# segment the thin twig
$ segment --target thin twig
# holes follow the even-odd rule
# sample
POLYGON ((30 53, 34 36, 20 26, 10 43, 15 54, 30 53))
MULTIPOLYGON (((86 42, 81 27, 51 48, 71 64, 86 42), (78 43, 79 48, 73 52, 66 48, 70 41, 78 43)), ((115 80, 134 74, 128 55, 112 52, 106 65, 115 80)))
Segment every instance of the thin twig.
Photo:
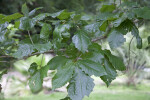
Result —
POLYGON ((8 61, 0 61, 0 62, 4 62, 9 63, 8 61))
MULTIPOLYGON (((103 39, 107 38, 107 34, 104 36, 99 37, 95 39, 90 40, 93 42, 96 42, 103 39)), ((37 52, 35 53, 34 53, 30 55, 24 57, 23 59, 25 59, 32 56, 37 55, 43 54, 41 52, 37 52)), ((0 56, 0 58, 14 58, 14 57, 7 55, 4 55, 0 56)), ((50 53, 54 53, 56 51, 52 50, 50 50, 43 53, 45 54, 50 53)), ((30 39, 33 44, 34 46, 34 44, 30 35, 30 32, 29 35, 30 39)), ((64 52, 66 49, 62 49, 58 50, 64 52)))
POLYGON ((94 42, 107 38, 107 36, 102 36, 95 39, 93 39, 90 41, 94 42))
POLYGON ((131 44, 134 37, 135 36, 133 36, 130 41, 129 44, 129 57, 128 66, 126 67, 129 67, 130 61, 131 60, 130 55, 130 50, 131 52, 130 48, 131 50, 131 44))
POLYGON ((14 58, 11 56, 7 55, 4 55, 0 56, 0 58, 14 58))
POLYGON ((121 0, 120 1, 120 6, 122 4, 121 0))
POLYGON ((29 31, 28 32, 28 33, 30 40, 32 44, 33 46, 34 44, 34 43, 32 39, 29 31))

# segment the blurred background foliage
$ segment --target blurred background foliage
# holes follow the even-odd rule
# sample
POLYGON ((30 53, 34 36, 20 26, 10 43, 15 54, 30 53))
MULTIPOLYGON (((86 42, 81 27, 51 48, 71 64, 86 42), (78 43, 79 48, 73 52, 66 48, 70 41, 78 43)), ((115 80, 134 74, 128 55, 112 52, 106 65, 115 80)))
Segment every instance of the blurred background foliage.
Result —
MULTIPOLYGON (((97 78, 95 78, 96 87, 95 87, 94 91, 97 91, 91 95, 95 97, 93 98, 86 98, 86 100, 100 100, 99 98, 104 98, 102 99, 101 100, 123 100, 124 96, 129 96, 130 97, 129 94, 134 92, 134 97, 129 98, 128 100, 150 100, 150 97, 146 94, 150 95, 150 61, 150 45, 148 45, 147 38, 149 36, 150 32, 150 24, 147 20, 143 20, 139 22, 138 23, 138 24, 140 32, 140 36, 142 37, 143 41, 143 49, 140 49, 140 50, 136 48, 136 41, 129 33, 126 38, 126 43, 122 46, 121 47, 116 49, 117 50, 112 50, 113 53, 121 58, 123 58, 125 64, 128 68, 128 70, 118 75, 120 76, 108 89, 103 86, 100 87, 96 86, 99 85, 99 84, 104 85, 101 81, 97 81, 97 78), (100 96, 102 97, 97 96, 102 92, 100 91, 103 91, 103 95, 100 96), (106 99, 107 95, 107 93, 111 98, 106 99), (116 99, 114 99, 113 93, 116 95, 116 99), (141 26, 140 23, 145 23, 145 24, 141 26), (122 87, 120 89, 120 83, 122 87), (142 95, 139 98, 138 95, 142 95), (130 87, 126 87, 126 85, 128 86, 130 87), (130 45, 130 50, 129 48, 130 45), (115 91, 112 90, 114 89, 115 91), (121 99, 118 98, 123 98, 121 99)), ((38 13, 43 12, 54 12, 59 11, 63 9, 67 9, 69 11, 75 11, 81 13, 85 13, 88 15, 94 14, 98 13, 100 8, 102 4, 107 3, 111 3, 120 4, 120 2, 125 2, 129 7, 129 5, 128 1, 134 2, 133 3, 133 4, 137 5, 150 7, 150 0, 4 0, 0 0, 0 13, 6 14, 7 15, 12 14, 17 12, 21 12, 21 6, 26 2, 30 9, 31 10, 37 7, 45 7, 38 13)), ((6 64, 0 63, 0 70, 7 66, 11 72, 5 76, 2 80, 2 84, 5 84, 5 87, 3 91, 4 94, 0 94, 0 100, 4 100, 4 96, 9 99, 7 100, 29 100, 35 98, 35 96, 29 96, 31 92, 30 93, 29 88, 27 85, 27 80, 29 77, 27 71, 31 63, 34 62, 40 63, 41 59, 41 55, 37 57, 35 56, 31 57, 25 60, 21 60, 14 63, 13 63, 12 59, 8 59, 6 58, 4 59, 11 63, 4 63, 6 64), (12 98, 14 96, 27 96, 26 99, 16 97, 12 98)), ((54 92, 62 91, 63 93, 56 94, 52 94, 49 96, 43 96, 43 93, 40 93, 39 98, 38 96, 36 100, 44 98, 44 100, 48 100, 47 98, 52 98, 53 100, 64 97, 66 89, 60 89, 56 91, 51 91, 51 87, 50 82, 51 78, 55 72, 56 71, 50 71, 49 74, 50 78, 44 80, 45 82, 43 92, 44 90, 44 94, 48 94, 54 92)), ((53 56, 54 55, 44 55, 45 62, 42 64, 46 64, 53 56)), ((105 40, 104 40, 100 42, 105 48, 110 49, 107 44, 105 40)))

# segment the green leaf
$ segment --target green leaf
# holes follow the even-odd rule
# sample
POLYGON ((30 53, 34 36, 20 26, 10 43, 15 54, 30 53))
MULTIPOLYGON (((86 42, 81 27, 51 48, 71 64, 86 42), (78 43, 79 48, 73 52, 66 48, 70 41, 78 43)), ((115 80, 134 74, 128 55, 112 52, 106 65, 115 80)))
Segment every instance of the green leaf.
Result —
POLYGON ((33 45, 29 44, 19 44, 19 46, 18 50, 14 53, 13 54, 12 56, 16 58, 22 58, 29 55, 33 52, 34 52, 33 48, 34 49, 33 45))
POLYGON ((116 70, 114 68, 107 58, 105 58, 104 65, 105 69, 107 73, 107 75, 101 76, 101 79, 105 82, 107 86, 109 86, 113 79, 114 80, 116 78, 117 74, 116 70))
POLYGON ((108 12, 106 12, 98 14, 97 19, 96 17, 97 21, 99 21, 106 20, 111 21, 115 20, 119 18, 120 18, 119 13, 117 14, 112 13, 108 12))
POLYGON ((30 66, 30 69, 29 67, 28 71, 31 76, 35 74, 37 70, 38 65, 36 63, 32 63, 30 66))
POLYGON ((92 75, 98 76, 102 76, 107 75, 107 74, 103 66, 98 63, 95 62, 90 60, 79 60, 78 63, 79 66, 82 70, 83 71, 87 74, 91 76, 92 75))
POLYGON ((21 11, 24 15, 24 16, 28 17, 29 13, 29 9, 26 4, 26 3, 22 5, 22 7, 21 11))
POLYGON ((33 16, 36 12, 38 10, 42 9, 44 7, 39 7, 37 8, 36 8, 29 12, 29 16, 33 16))
POLYGON ((0 20, 6 16, 2 14, 1 14, 0 15, 0 20))
POLYGON ((112 64, 116 70, 118 70, 122 71, 126 70, 126 68, 122 60, 116 56, 112 55, 110 51, 109 50, 105 50, 104 52, 106 56, 107 54, 107 56, 109 59, 109 60, 112 64))
POLYGON ((70 97, 66 97, 62 99, 59 100, 71 100, 70 97))
POLYGON ((20 24, 19 29, 26 30, 31 30, 34 26, 36 23, 34 20, 26 17, 22 17, 20 20, 20 24))
POLYGON ((2 72, 1 70, 0 77, 0 81, 2 77, 2 76, 7 73, 7 70, 5 68, 2 72))
POLYGON ((100 31, 104 31, 105 32, 108 25, 108 21, 103 21, 100 26, 100 28, 99 26, 100 31))
POLYGON ((72 99, 70 100, 82 100, 82 97, 83 99, 85 95, 89 96, 89 95, 92 91, 94 87, 93 79, 89 76, 83 72, 77 67, 76 66, 74 74, 67 88, 68 92, 68 96, 72 99))
POLYGON ((147 41, 148 39, 148 44, 150 44, 150 36, 148 36, 147 41))
POLYGON ((42 81, 41 76, 41 74, 38 70, 34 75, 30 77, 29 82, 29 86, 32 92, 35 93, 39 92, 42 88, 43 79, 42 81))
POLYGON ((126 40, 121 32, 121 31, 114 29, 113 29, 110 34, 108 38, 107 39, 109 43, 111 49, 112 47, 112 49, 115 48, 120 47, 126 40))
POLYGON ((75 47, 79 50, 84 53, 87 49, 88 47, 91 43, 90 39, 84 31, 77 31, 79 32, 75 32, 77 33, 73 36, 72 41, 75 45, 75 47))
POLYGON ((40 38, 44 39, 48 39, 50 34, 52 33, 52 28, 50 24, 43 23, 45 24, 43 25, 40 33, 40 38))
POLYGON ((48 62, 47 66, 48 65, 50 68, 50 70, 56 70, 56 69, 64 66, 68 60, 66 57, 62 56, 57 56, 53 58, 48 62))
POLYGON ((34 17, 33 20, 37 22, 38 21, 40 21, 44 19, 49 16, 51 16, 51 14, 47 13, 44 13, 40 14, 34 17))
POLYGON ((31 64, 29 69, 28 70, 29 74, 30 72, 29 86, 32 92, 35 93, 39 92, 42 88, 43 78, 47 76, 47 73, 49 69, 49 66, 45 66, 38 70, 37 68, 38 68, 37 62, 36 64, 35 62, 31 64))
POLYGON ((21 18, 23 15, 19 13, 14 13, 14 14, 6 16, 3 18, 2 19, 3 23, 4 22, 8 21, 6 22, 12 22, 10 21, 15 20, 21 18))
POLYGON ((43 53, 50 50, 52 48, 52 44, 49 42, 48 42, 44 44, 39 44, 39 43, 34 45, 37 50, 42 53, 43 53))
POLYGON ((137 15, 137 17, 145 19, 150 19, 150 8, 146 7, 140 7, 142 8, 138 8, 132 11, 137 15))
POLYGON ((70 81, 71 78, 74 70, 75 65, 73 64, 75 63, 70 61, 68 62, 63 66, 62 66, 58 69, 56 74, 53 78, 52 81, 52 89, 54 89, 59 88, 63 86, 69 81, 70 81))
POLYGON ((87 59, 98 63, 101 64, 103 63, 104 56, 103 55, 100 51, 94 51, 86 53, 85 52, 85 56, 84 54, 82 58, 84 59, 87 59))
POLYGON ((111 12, 115 10, 116 8, 117 7, 113 4, 111 5, 102 5, 101 9, 99 10, 102 12, 111 12))
POLYGON ((49 66, 47 65, 45 66, 40 69, 41 77, 42 79, 46 77, 47 77, 48 69, 49 71, 49 66))
POLYGON ((113 20, 113 25, 114 27, 118 27, 120 24, 126 20, 126 16, 125 18, 124 16, 120 18, 115 20, 114 22, 113 20))
POLYGON ((68 19, 72 13, 70 12, 65 11, 67 10, 62 10, 60 11, 55 13, 51 15, 53 18, 57 18, 56 17, 60 19, 61 20, 68 19))
POLYGON ((139 31, 137 27, 136 27, 134 23, 131 23, 131 34, 136 37, 137 43, 137 48, 140 49, 142 48, 142 39, 139 35, 139 31))
POLYGON ((3 24, 0 24, 0 42, 4 42, 6 40, 5 35, 7 31, 8 22, 7 24, 7 22, 3 24))
POLYGON ((68 30, 72 27, 71 26, 70 24, 62 24, 64 25, 60 25, 55 28, 53 34, 53 38, 56 40, 60 40, 61 42, 62 38, 62 33, 64 33, 68 31, 70 31, 68 30))

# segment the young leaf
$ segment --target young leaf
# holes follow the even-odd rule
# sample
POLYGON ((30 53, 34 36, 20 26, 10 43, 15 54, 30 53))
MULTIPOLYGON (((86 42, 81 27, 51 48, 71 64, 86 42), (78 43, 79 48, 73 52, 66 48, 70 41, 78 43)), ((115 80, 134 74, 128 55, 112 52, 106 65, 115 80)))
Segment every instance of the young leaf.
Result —
POLYGON ((74 35, 72 39, 72 41, 75 45, 75 47, 79 50, 84 53, 87 49, 88 47, 91 43, 90 39, 84 31, 78 31, 77 34, 74 35))
POLYGON ((19 13, 14 13, 14 14, 6 16, 7 17, 2 18, 2 21, 7 22, 5 21, 10 22, 12 22, 10 21, 15 20, 21 18, 23 15, 19 13))
POLYGON ((50 24, 46 24, 46 22, 42 27, 40 34, 40 38, 44 39, 48 39, 50 34, 51 34, 52 30, 52 28, 50 24))
POLYGON ((63 86, 69 81, 70 81, 71 78, 74 70, 74 62, 68 61, 66 64, 58 69, 56 75, 53 77, 52 82, 52 89, 54 89, 59 88, 63 86))
POLYGON ((89 95, 92 91, 94 87, 93 79, 89 76, 83 72, 77 67, 76 66, 74 74, 70 82, 70 83, 67 88, 68 92, 68 96, 72 99, 70 100, 82 100, 82 97, 83 99, 85 95, 89 96, 89 95))
POLYGON ((78 65, 82 70, 83 71, 90 76, 92 75, 99 76, 99 77, 104 75, 108 75, 107 74, 103 66, 98 63, 95 62, 90 60, 79 60, 78 63, 78 65))

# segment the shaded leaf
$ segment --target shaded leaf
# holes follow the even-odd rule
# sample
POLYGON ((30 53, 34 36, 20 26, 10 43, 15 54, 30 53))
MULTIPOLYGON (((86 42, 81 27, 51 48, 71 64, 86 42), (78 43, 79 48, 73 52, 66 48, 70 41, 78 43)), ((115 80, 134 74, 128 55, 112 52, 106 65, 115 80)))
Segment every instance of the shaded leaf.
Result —
POLYGON ((29 9, 26 4, 26 3, 22 5, 22 7, 21 12, 27 17, 29 14, 29 9))
POLYGON ((146 7, 140 7, 142 8, 138 8, 132 11, 134 11, 134 12, 137 16, 137 17, 145 19, 150 19, 150 8, 146 7))
POLYGON ((49 42, 48 42, 44 44, 36 44, 34 45, 37 50, 42 53, 43 53, 50 50, 52 48, 52 44, 49 42))
POLYGON ((14 53, 13 54, 12 56, 16 58, 22 58, 29 55, 33 52, 34 52, 33 48, 34 49, 33 45, 29 44, 19 44, 19 46, 18 50, 14 53))
POLYGON ((113 79, 114 80, 116 78, 117 74, 116 70, 114 69, 112 65, 107 58, 105 58, 104 65, 105 69, 107 73, 107 75, 101 76, 101 79, 105 82, 107 86, 109 86, 113 79))
POLYGON ((119 30, 114 30, 116 29, 112 30, 112 31, 108 38, 107 39, 109 43, 111 49, 112 47, 112 49, 115 48, 120 47, 126 40, 123 35, 119 30))
POLYGON ((8 22, 7 24, 7 22, 3 24, 0 24, 0 42, 4 42, 6 39, 5 40, 5 35, 7 31, 8 22))
POLYGON ((117 7, 113 4, 111 5, 102 5, 101 9, 99 10, 102 12, 111 12, 115 10, 116 8, 117 7))
POLYGON ((50 34, 51 34, 52 30, 52 28, 50 24, 46 24, 46 22, 42 27, 40 34, 40 38, 44 39, 48 39, 50 34))
POLYGON ((148 36, 147 41, 148 39, 148 44, 150 44, 150 36, 148 36))
POLYGON ((42 9, 44 7, 39 7, 37 8, 36 8, 29 12, 29 16, 33 16, 36 12, 38 10, 42 9))
POLYGON ((32 63, 30 66, 30 69, 29 67, 28 71, 31 76, 35 74, 37 70, 38 65, 36 63, 32 63))
POLYGON ((68 60, 66 57, 62 56, 57 56, 53 58, 48 62, 47 66, 48 65, 50 68, 50 70, 56 70, 56 69, 64 66, 68 60))

